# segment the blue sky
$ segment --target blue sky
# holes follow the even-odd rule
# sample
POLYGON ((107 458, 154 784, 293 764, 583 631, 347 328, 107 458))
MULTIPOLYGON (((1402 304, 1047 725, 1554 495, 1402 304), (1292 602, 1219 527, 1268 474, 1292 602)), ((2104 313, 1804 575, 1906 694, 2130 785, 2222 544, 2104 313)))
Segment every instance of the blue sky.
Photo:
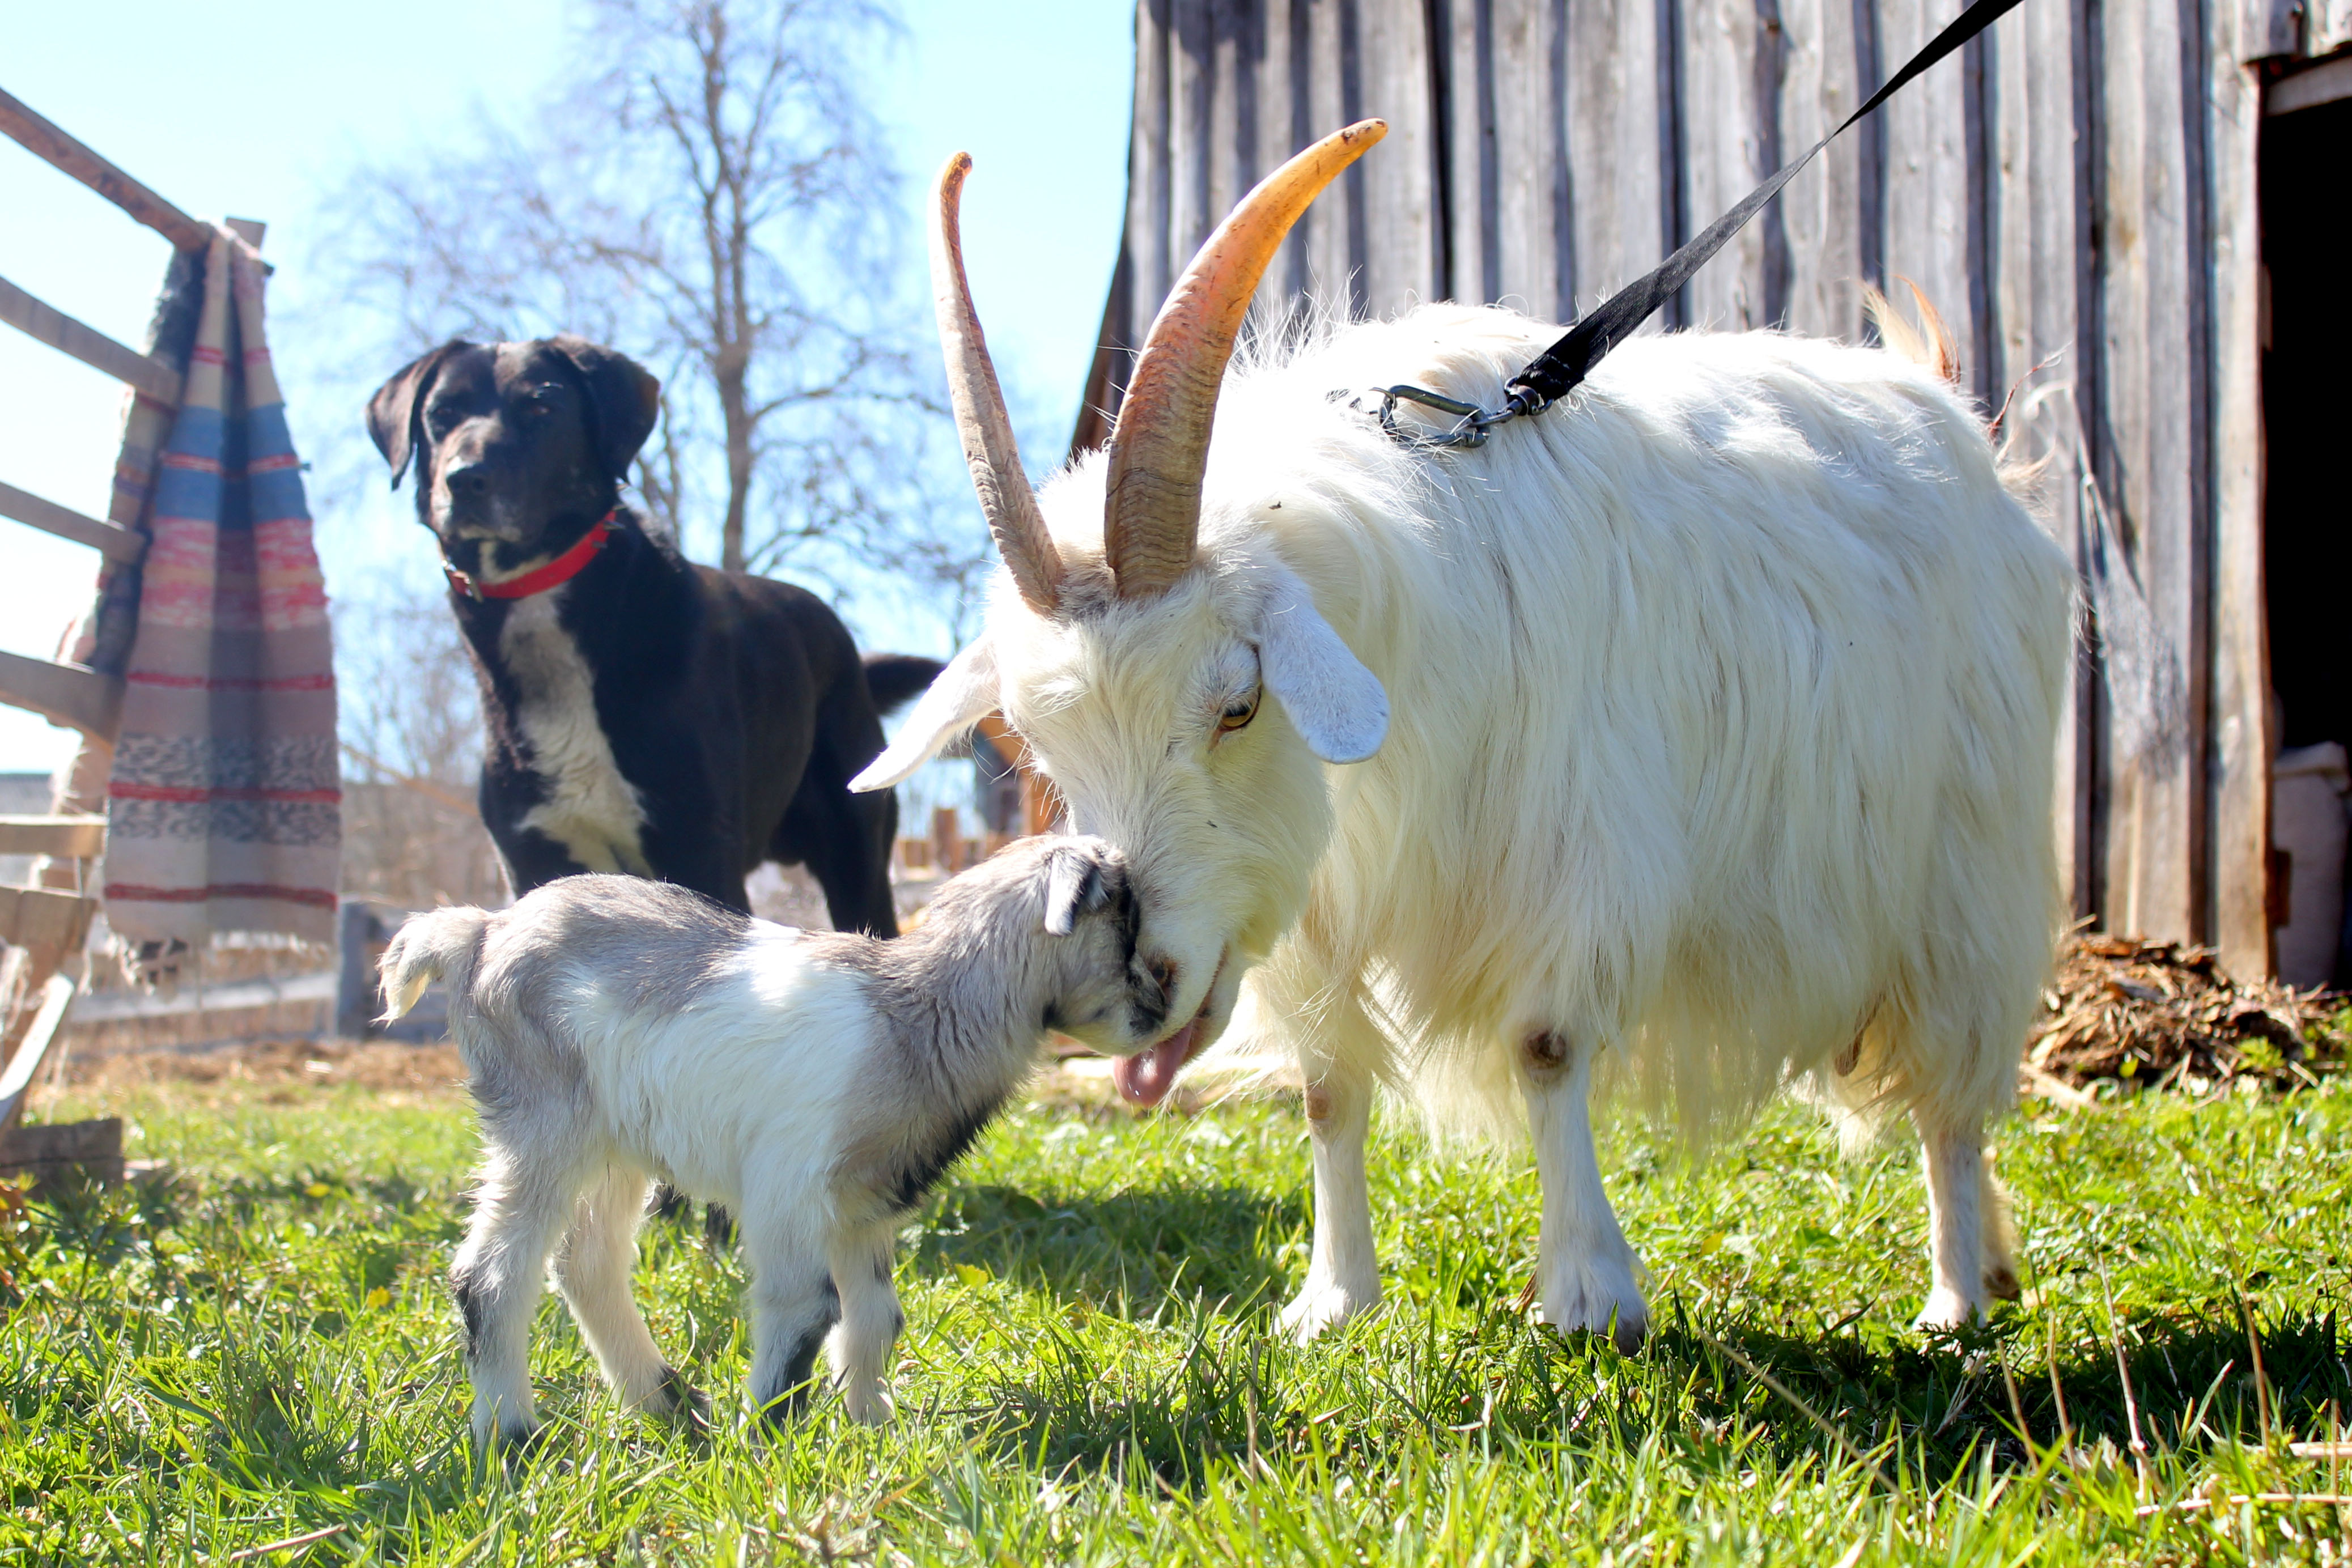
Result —
MULTIPOLYGON (((444 143, 475 103, 530 97, 560 57, 567 7, 558 0, 407 0, 396 9, 251 0, 219 8, 139 3, 12 9, 0 85, 187 212, 265 219, 273 279, 273 352, 289 385, 289 417, 306 452, 358 427, 359 409, 304 406, 305 377, 334 372, 332 333, 293 334, 289 322, 332 321, 333 302, 305 294, 298 259, 333 238, 318 231, 318 199, 356 157, 389 162, 444 143)), ((964 210, 967 258, 992 347, 1040 440, 1060 441, 1071 426, 1108 280, 1124 202, 1134 13, 1127 0, 900 0, 908 36, 873 81, 875 106, 893 134, 910 217, 932 171, 959 146, 976 159, 964 210)), ((169 252, 163 239, 9 141, 0 141, 0 275, 119 340, 138 344, 169 252)), ((103 515, 122 392, 110 379, 0 327, 0 479, 92 515, 103 515)), ((89 591, 95 554, 0 519, 0 649, 47 657, 89 591)), ((365 497, 312 495, 329 588, 379 571, 430 576, 431 561, 406 500, 373 488, 365 497)), ((31 715, 0 706, 0 770, 49 768, 68 753, 70 737, 31 715)), ((919 262, 919 231, 909 228, 906 254, 919 262)))

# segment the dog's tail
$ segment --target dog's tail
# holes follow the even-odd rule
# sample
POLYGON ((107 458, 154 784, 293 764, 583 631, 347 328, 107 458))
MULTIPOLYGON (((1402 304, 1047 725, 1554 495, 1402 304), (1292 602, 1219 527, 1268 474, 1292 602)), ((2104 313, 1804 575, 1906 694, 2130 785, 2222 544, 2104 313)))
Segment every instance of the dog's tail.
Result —
POLYGON ((446 978, 457 993, 468 988, 490 913, 473 907, 449 907, 415 916, 403 925, 391 942, 380 963, 380 981, 387 1007, 382 1021, 389 1022, 407 1013, 434 978, 446 978))
POLYGON ((944 669, 943 662, 925 656, 901 653, 866 653, 863 660, 868 686, 877 713, 887 715, 924 691, 944 669))

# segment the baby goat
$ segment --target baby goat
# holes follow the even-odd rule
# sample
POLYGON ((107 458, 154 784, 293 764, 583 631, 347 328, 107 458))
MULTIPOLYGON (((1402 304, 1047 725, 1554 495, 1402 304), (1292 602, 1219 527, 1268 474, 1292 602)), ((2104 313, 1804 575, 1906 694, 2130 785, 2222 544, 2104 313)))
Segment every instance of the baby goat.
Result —
POLYGON ((629 1407, 698 1418, 706 1406, 659 1354, 630 1292, 635 1235, 654 1180, 739 1214, 753 1315, 752 1406, 775 1423, 802 1405, 821 1339, 850 1416, 872 1423, 887 1418, 887 1359, 903 1322, 891 1279, 895 1229, 1030 1071, 1045 1030, 1061 1030, 1112 1055, 1134 1052, 1163 1032, 1168 998, 1160 981, 1134 962, 1139 912, 1119 852, 1095 838, 1024 841, 941 889, 919 929, 894 941, 803 932, 747 918, 677 886, 612 875, 575 875, 537 889, 508 911, 437 910, 404 925, 381 965, 390 1017, 404 1013, 436 976, 449 981, 451 1020, 488 1144, 476 1209, 451 1277, 465 1324, 477 1441, 520 1441, 537 1426, 526 1366, 527 1333, 551 1251, 556 1281, 609 1384, 629 1407))

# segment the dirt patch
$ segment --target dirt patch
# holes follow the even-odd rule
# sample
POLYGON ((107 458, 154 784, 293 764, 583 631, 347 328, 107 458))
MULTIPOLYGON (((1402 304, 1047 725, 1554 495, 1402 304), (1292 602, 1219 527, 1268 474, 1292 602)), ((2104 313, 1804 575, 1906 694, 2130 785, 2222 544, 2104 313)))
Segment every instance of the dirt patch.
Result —
POLYGON ((412 1045, 383 1041, 287 1040, 256 1041, 198 1051, 179 1050, 75 1053, 67 1062, 64 1085, 77 1094, 163 1083, 255 1086, 290 1091, 303 1087, 322 1091, 351 1085, 374 1090, 456 1094, 462 1092, 464 1072, 454 1044, 412 1045))

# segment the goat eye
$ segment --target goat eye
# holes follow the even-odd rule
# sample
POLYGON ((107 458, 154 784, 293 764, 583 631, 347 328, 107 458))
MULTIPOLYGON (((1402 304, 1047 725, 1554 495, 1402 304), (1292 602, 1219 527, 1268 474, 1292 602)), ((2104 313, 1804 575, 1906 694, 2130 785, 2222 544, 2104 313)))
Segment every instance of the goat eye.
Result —
POLYGON ((1235 731, 1247 726, 1255 717, 1259 706, 1260 695, 1258 689, 1255 688, 1247 695, 1230 700, 1223 709, 1219 721, 1219 730, 1225 732, 1235 731))

